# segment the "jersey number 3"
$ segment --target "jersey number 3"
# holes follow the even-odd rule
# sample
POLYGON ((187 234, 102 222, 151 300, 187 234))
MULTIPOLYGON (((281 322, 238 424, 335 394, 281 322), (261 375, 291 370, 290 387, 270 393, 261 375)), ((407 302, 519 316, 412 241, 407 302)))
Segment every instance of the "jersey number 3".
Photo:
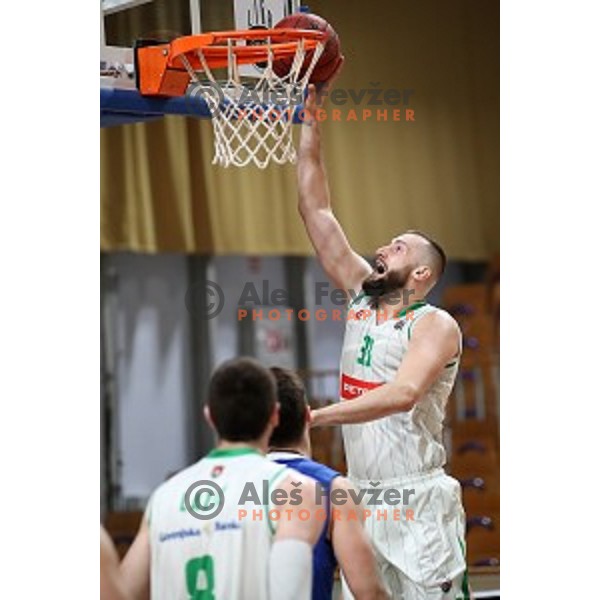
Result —
POLYGON ((206 555, 188 561, 185 568, 187 589, 189 596, 189 600, 215 600, 214 589, 214 561, 211 555, 206 555))
POLYGON ((371 367, 372 359, 372 351, 374 343, 374 339, 369 335, 365 335, 363 339, 363 343, 360 349, 358 358, 357 363, 363 366, 367 367, 371 367))

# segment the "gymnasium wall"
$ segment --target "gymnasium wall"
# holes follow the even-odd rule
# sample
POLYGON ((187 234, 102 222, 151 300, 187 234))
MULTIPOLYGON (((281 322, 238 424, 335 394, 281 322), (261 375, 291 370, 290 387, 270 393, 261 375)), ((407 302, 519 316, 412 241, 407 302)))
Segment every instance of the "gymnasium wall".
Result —
POLYGON ((173 473, 189 462, 188 413, 191 403, 192 365, 190 356, 189 317, 183 300, 187 286, 186 260, 183 255, 138 256, 128 253, 110 255, 106 268, 111 274, 111 286, 105 286, 103 305, 108 308, 103 315, 103 327, 109 329, 109 343, 115 359, 110 376, 116 381, 114 402, 117 408, 114 418, 115 436, 111 449, 118 457, 122 472, 113 480, 122 486, 117 496, 124 498, 147 498, 151 490, 173 473))
MULTIPOLYGON (((310 0, 311 9, 331 21, 341 37, 346 64, 334 87, 355 91, 376 89, 410 91, 408 107, 414 111, 414 122, 373 121, 323 122, 325 152, 335 210, 353 245, 360 253, 371 254, 381 243, 406 228, 421 228, 440 240, 452 259, 488 260, 499 248, 499 3, 495 0, 380 0, 376 3, 356 0, 310 0)), ((157 122, 104 129, 101 134, 101 244, 103 251, 174 252, 224 255, 312 255, 312 250, 297 214, 294 167, 274 167, 262 173, 256 169, 225 169, 212 167, 212 133, 210 123, 179 117, 169 117, 157 122)), ((149 3, 121 20, 107 21, 107 33, 129 43, 142 28, 187 31, 187 0, 149 3)), ((216 9, 207 16, 215 28, 224 26, 226 0, 208 3, 216 9)), ((370 108, 363 99, 362 104, 341 106, 342 113, 370 108)))

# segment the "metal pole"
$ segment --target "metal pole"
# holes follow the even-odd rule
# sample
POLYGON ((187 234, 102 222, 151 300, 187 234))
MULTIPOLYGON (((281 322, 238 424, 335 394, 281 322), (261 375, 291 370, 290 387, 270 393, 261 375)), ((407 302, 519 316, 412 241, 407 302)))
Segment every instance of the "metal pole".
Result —
POLYGON ((116 343, 114 337, 114 304, 117 290, 118 278, 116 271, 110 263, 110 256, 101 255, 101 405, 101 426, 102 446, 101 465, 102 469, 101 478, 101 505, 107 510, 114 510, 121 499, 122 489, 121 483, 122 461, 119 438, 118 417, 118 395, 116 371, 116 343))
POLYGON ((190 0, 190 13, 191 27, 191 31, 193 35, 200 34, 202 30, 201 27, 201 0, 190 0))
MULTIPOLYGON (((291 307, 296 315, 301 309, 306 309, 308 305, 306 296, 305 281, 306 259, 303 257, 290 257, 284 258, 284 264, 286 287, 290 301, 291 307)), ((308 332, 307 322, 296 318, 294 323, 295 327, 297 368, 305 372, 309 367, 308 332)))
MULTIPOLYGON (((204 417, 203 410, 207 394, 208 385, 213 368, 213 362, 211 326, 212 321, 205 318, 208 311, 208 301, 206 293, 193 293, 193 307, 188 306, 189 338, 191 362, 192 391, 188 408, 188 449, 191 463, 196 461, 214 447, 215 441, 215 436, 204 417)), ((206 291, 206 283, 211 266, 210 257, 193 255, 188 257, 188 289, 192 288, 196 291, 206 291)))

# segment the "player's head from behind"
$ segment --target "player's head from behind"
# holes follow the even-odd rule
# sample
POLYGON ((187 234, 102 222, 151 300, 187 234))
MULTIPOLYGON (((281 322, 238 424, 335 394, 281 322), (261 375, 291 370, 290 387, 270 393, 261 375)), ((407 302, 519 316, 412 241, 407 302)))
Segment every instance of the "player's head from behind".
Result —
POLYGON ((205 411, 207 419, 216 431, 221 441, 246 443, 262 445, 266 448, 266 444, 274 428, 278 422, 278 408, 275 379, 271 372, 254 359, 243 357, 224 362, 214 373, 209 384, 208 399, 205 411))
POLYGON ((310 410, 306 396, 306 392, 303 382, 295 372, 284 368, 272 367, 271 371, 275 377, 277 388, 277 396, 279 404, 279 423, 272 433, 269 443, 271 449, 296 449, 300 448, 309 453, 310 451, 309 425, 310 421, 310 410))
POLYGON ((388 244, 377 249, 373 272, 363 282, 363 291, 370 296, 379 297, 394 293, 401 289, 407 289, 414 290, 419 297, 426 295, 434 286, 440 278, 444 271, 446 263, 446 256, 440 245, 430 237, 423 233, 415 230, 410 230, 392 239, 388 244))

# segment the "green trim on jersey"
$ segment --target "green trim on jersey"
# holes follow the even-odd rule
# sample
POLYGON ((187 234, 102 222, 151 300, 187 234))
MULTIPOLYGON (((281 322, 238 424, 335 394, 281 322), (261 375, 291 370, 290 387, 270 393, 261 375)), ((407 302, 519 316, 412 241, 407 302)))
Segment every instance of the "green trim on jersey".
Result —
POLYGON ((260 451, 254 448, 250 447, 241 447, 239 448, 227 448, 221 449, 217 448, 208 453, 205 458, 231 458, 238 457, 244 455, 256 454, 257 455, 264 456, 260 451))
POLYGON ((403 309, 397 313, 396 318, 401 318, 407 314, 408 312, 416 310, 422 307, 427 305, 427 301, 420 300, 409 306, 403 309))
MULTIPOLYGON (((275 481, 282 473, 289 468, 286 466, 282 466, 282 468, 275 473, 270 479, 268 483, 268 497, 271 498, 271 487, 275 481)), ((268 524, 271 535, 275 535, 276 531, 276 527, 274 523, 272 523, 269 517, 269 506, 263 506, 265 509, 265 518, 268 524)))
POLYGON ((353 304, 357 303, 365 297, 366 297, 366 292, 362 291, 355 297, 351 297, 351 298, 346 307, 346 310, 349 310, 352 306, 353 304))
MULTIPOLYGON (((410 311, 416 310, 424 306, 427 306, 427 302, 423 300, 420 300, 399 311, 395 316, 397 318, 401 318, 407 314, 410 311)), ((352 306, 352 305, 357 303, 367 296, 366 292, 360 292, 355 298, 351 299, 347 306, 348 311, 352 306)))
MULTIPOLYGON (((397 318, 404 316, 408 312, 412 310, 417 310, 425 306, 428 306, 427 302, 423 301, 419 301, 405 309, 398 314, 397 318)), ((450 368, 454 366, 458 363, 459 358, 457 357, 445 365, 444 368, 450 368)), ((407 338, 409 342, 411 338, 411 331, 415 321, 411 321, 408 328, 407 333, 407 338)))
POLYGON ((154 491, 150 496, 147 502, 143 517, 146 521, 149 528, 150 528, 151 522, 152 513, 154 496, 154 491))
MULTIPOLYGON (((414 303, 416 304, 410 307, 409 308, 409 309, 416 310, 423 307, 430 306, 425 302, 421 301, 416 303, 414 303)), ((408 341, 410 341, 412 328, 414 326, 415 320, 411 320, 407 330, 407 337, 408 341)))
MULTIPOLYGON (((471 599, 468 573, 468 569, 465 565, 465 568, 461 585, 462 591, 462 596, 463 600, 469 600, 471 599)), ((458 541, 462 552, 465 559, 465 563, 466 565, 466 550, 465 545, 462 539, 458 537, 458 541)))

